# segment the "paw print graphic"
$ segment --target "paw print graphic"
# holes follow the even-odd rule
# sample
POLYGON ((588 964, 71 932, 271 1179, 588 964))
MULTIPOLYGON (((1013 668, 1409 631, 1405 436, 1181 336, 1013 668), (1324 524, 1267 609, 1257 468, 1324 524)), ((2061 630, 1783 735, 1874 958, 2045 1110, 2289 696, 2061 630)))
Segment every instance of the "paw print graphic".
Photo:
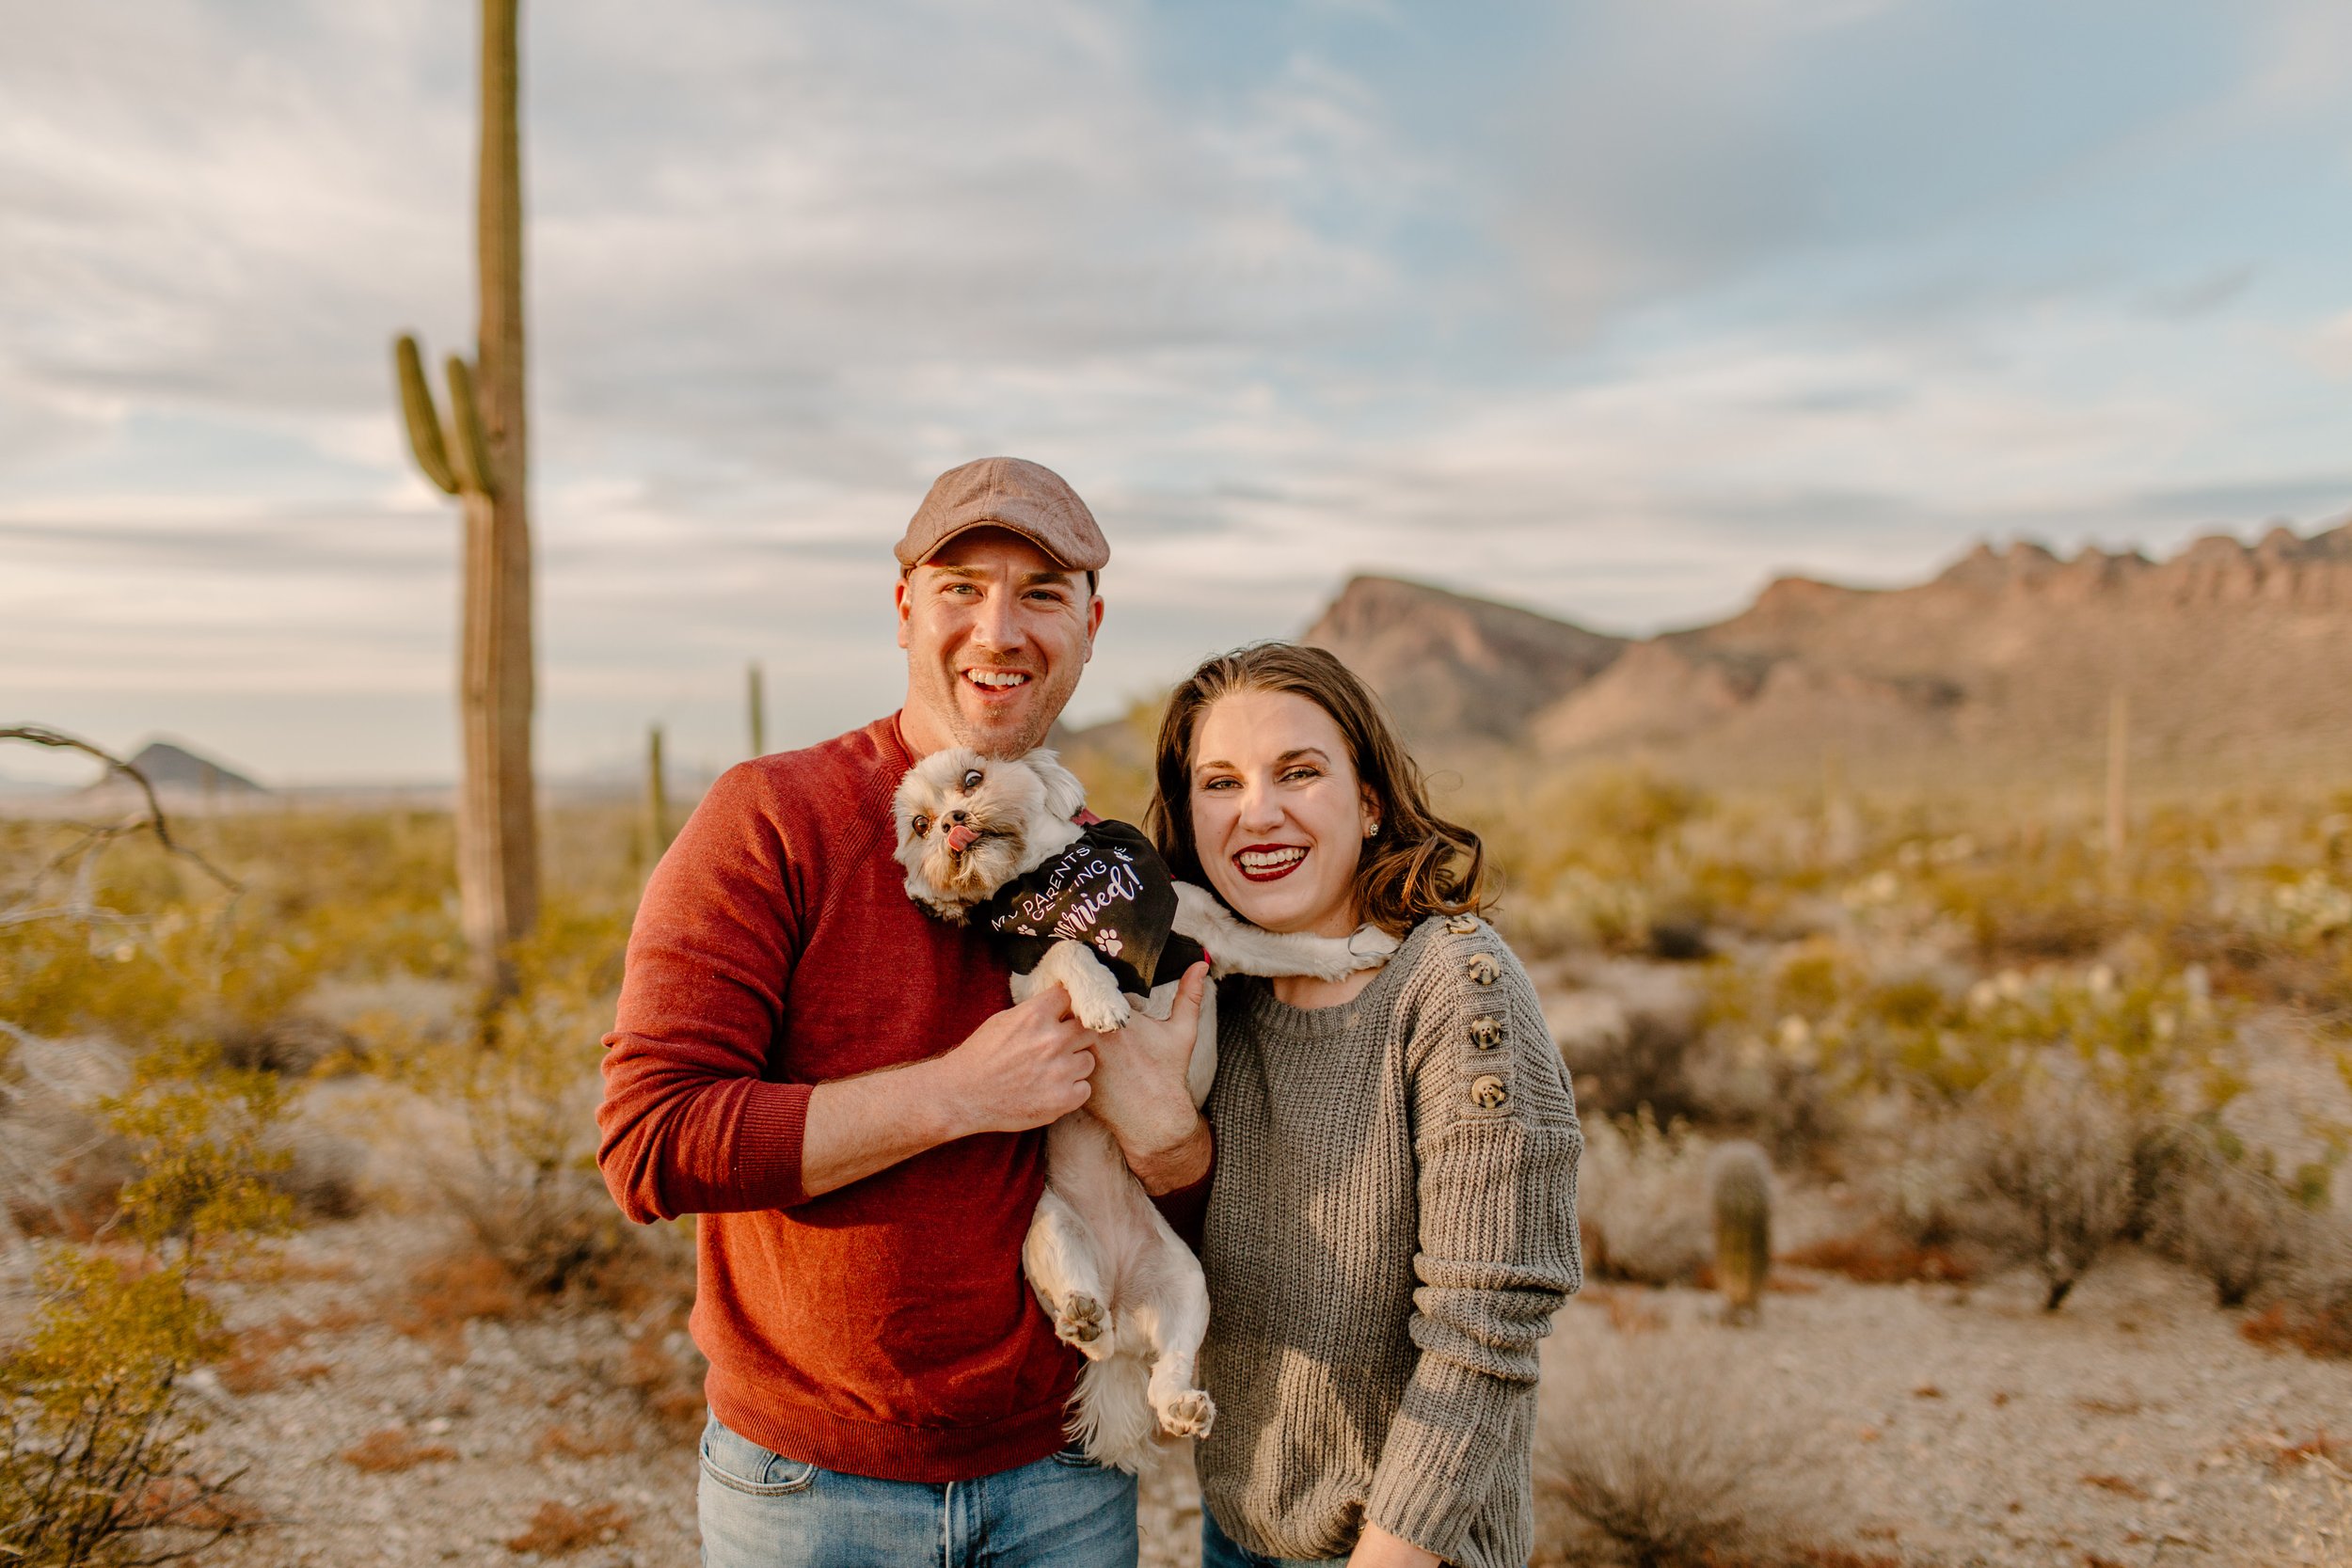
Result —
POLYGON ((1115 957, 1121 952, 1123 945, 1115 928, 1105 927, 1097 934, 1096 945, 1108 955, 1115 957))

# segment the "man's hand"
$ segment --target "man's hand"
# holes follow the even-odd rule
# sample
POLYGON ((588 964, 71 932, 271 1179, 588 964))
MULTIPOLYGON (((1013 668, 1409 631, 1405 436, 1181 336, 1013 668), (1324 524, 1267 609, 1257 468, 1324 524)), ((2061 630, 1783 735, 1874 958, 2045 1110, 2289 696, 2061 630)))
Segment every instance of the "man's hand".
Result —
POLYGON ((1169 1018, 1162 1022, 1136 1012, 1118 1034, 1096 1037, 1099 1063, 1094 1075, 1090 1108, 1115 1134, 1129 1165, 1149 1192, 1158 1196, 1189 1185, 1207 1173, 1212 1148, 1207 1126, 1192 1103, 1185 1079, 1198 1031, 1208 965, 1197 962, 1184 976, 1169 1018))
POLYGON ((1045 1125, 1088 1102, 1097 1064, 1093 1047, 1103 1038, 1072 1017, 1069 994, 1057 984, 990 1018, 960 1045, 932 1062, 934 1083, 957 1137, 990 1132, 1020 1132, 1045 1125))
POLYGON ((1021 1132, 1049 1123, 1089 1101, 1098 1037, 1071 1017, 1067 993, 1056 985, 990 1018, 952 1051, 925 1061, 817 1085, 809 1101, 803 1140, 803 1188, 810 1195, 831 1192, 946 1142, 985 1132, 1021 1132))

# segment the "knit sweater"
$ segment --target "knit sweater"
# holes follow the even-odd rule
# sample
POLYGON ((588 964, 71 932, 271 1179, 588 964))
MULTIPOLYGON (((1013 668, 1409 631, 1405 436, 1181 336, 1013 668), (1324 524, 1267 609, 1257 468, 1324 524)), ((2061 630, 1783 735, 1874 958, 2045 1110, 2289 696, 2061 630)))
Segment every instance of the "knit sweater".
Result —
MULTIPOLYGON (((895 849, 891 795, 913 762, 894 718, 804 750, 735 767, 715 784, 652 875, 632 927, 616 1026, 606 1041, 599 1164, 616 1202, 640 1222, 699 1213, 697 1287, 690 1329, 710 1365, 705 1390, 713 1412, 738 1433, 786 1456, 864 1476, 934 1483, 968 1480, 1044 1458, 1060 1448, 1077 1357, 1058 1341, 1021 1273, 1020 1250, 1043 1183, 1043 1130, 959 1138, 820 1196, 802 1185, 802 1140, 813 1085, 927 1058, 953 1048, 1009 1002, 1007 968, 983 934, 930 917, 908 896, 895 849)), ((1198 1186, 1158 1201, 1179 1227, 1198 1186)))
POLYGON ((1220 995, 1219 1067, 1209 1107, 1219 1150, 1201 1251, 1213 1309, 1200 1367, 1219 1418, 1197 1454, 1206 1507, 1238 1544, 1274 1557, 1317 1559, 1345 1555, 1368 1521, 1465 1568, 1521 1568, 1532 1548, 1531 1462, 1539 1338, 1582 1275, 1574 1209, 1576 1166, 1582 1142, 1566 1077, 1526 973, 1491 927, 1468 917, 1432 917, 1415 929, 1383 972, 1349 1003, 1311 1010, 1279 1004, 1263 980, 1229 980, 1220 995))

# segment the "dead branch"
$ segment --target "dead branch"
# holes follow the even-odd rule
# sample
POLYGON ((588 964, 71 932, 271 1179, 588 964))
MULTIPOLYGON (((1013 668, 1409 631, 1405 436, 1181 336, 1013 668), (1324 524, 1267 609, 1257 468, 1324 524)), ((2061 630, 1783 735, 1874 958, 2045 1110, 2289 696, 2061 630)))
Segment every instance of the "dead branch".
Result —
POLYGON ((0 726, 0 741, 11 740, 85 754, 103 764, 110 775, 119 773, 134 782, 145 800, 144 812, 118 824, 78 825, 82 836, 52 858, 34 874, 24 899, 0 911, 0 928, 52 918, 121 919, 119 915, 95 905, 90 893, 88 868, 95 857, 90 853, 120 838, 150 832, 166 852, 196 866, 234 898, 244 893, 244 885, 175 836, 151 783, 138 768, 89 742, 42 725, 0 726), (62 905, 34 906, 32 891, 71 865, 76 867, 76 895, 62 905))

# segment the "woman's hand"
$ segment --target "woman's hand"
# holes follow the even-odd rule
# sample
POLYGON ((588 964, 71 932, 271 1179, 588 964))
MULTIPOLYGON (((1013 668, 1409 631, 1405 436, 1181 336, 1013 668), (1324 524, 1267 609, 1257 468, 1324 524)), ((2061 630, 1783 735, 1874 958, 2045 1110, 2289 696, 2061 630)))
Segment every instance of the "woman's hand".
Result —
POLYGON ((1441 1560, 1435 1555, 1375 1525, 1367 1524, 1362 1529, 1357 1545, 1348 1560, 1351 1568, 1440 1568, 1441 1560))
POLYGON ((1208 1173, 1212 1147, 1208 1126, 1192 1103, 1185 1079, 1197 1036, 1208 966, 1198 962, 1184 975, 1169 1019, 1156 1022, 1137 1010, 1121 1030, 1094 1038, 1096 1059, 1088 1108, 1112 1131, 1131 1169, 1151 1194, 1161 1195, 1188 1186, 1208 1173))

